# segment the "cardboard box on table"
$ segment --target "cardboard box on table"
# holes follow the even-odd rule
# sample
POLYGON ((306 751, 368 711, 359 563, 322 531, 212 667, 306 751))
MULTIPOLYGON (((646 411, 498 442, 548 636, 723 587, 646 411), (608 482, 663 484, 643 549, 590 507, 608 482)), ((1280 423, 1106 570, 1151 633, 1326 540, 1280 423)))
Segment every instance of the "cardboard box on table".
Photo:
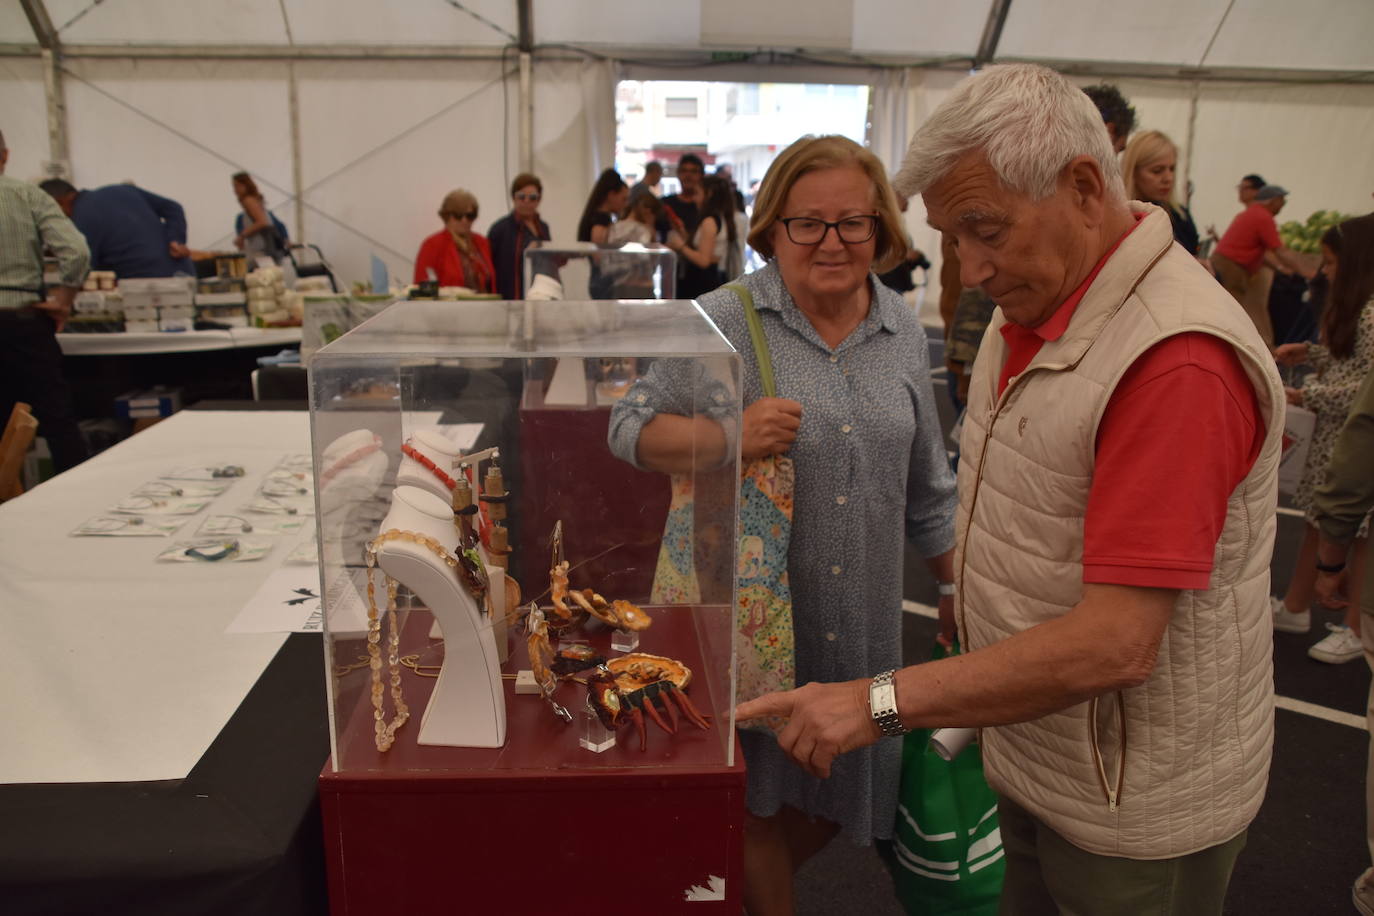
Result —
MULTIPOLYGON (((606 439, 609 404, 657 361, 691 389, 677 392, 687 413, 707 407, 738 441, 740 359, 693 302, 611 301, 400 302, 317 352, 310 364, 312 426, 333 753, 320 781, 332 910, 337 914, 437 910, 483 912, 679 911, 738 912, 745 774, 733 731, 733 578, 738 457, 690 468, 680 479, 701 494, 689 534, 699 593, 691 604, 656 605, 651 600, 653 573, 669 503, 669 477, 637 470, 610 454, 606 439), (591 721, 583 685, 565 680, 553 696, 575 719, 563 723, 540 694, 516 694, 513 676, 530 666, 522 626, 502 627, 502 614, 483 615, 469 631, 441 613, 447 633, 403 580, 397 604, 401 687, 411 715, 385 753, 376 749, 364 617, 367 604, 365 550, 418 468, 401 460, 402 445, 470 434, 477 423, 482 431, 462 452, 498 448, 508 501, 509 574, 523 609, 532 601, 549 613, 550 533, 561 521, 571 586, 634 602, 654 619, 636 650, 681 660, 694 674, 686 695, 712 722, 698 730, 679 712, 676 735, 647 724, 646 750, 628 724, 609 749, 594 753, 579 744, 591 721), (454 704, 453 684, 472 685, 454 704)), ((614 658, 613 631, 594 621, 565 635, 614 658)), ((393 716, 384 625, 381 634, 386 722, 393 716)), ((387 590, 379 568, 373 586, 383 617, 387 590)), ((498 592, 506 578, 494 564, 487 571, 498 592)))

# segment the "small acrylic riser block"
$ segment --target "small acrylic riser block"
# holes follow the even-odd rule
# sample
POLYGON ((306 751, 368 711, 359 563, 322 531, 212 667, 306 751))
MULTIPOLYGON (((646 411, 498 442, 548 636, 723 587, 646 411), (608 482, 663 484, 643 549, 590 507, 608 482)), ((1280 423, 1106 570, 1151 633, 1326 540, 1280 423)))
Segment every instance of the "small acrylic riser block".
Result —
POLYGON ((612 634, 611 649, 616 652, 625 653, 635 652, 640 643, 640 633, 632 631, 617 630, 612 634))
POLYGON ((581 715, 583 722, 582 733, 579 738, 579 746, 595 753, 600 753, 610 749, 616 745, 616 732, 604 726, 596 714, 584 711, 581 715))

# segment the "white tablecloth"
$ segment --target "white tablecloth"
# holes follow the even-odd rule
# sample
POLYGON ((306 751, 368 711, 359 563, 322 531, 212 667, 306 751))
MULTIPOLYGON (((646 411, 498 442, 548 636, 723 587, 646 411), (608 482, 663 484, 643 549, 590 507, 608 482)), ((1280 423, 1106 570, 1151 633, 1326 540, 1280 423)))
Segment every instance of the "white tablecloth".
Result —
POLYGON ((240 328, 224 330, 169 332, 119 333, 64 333, 56 336, 64 354, 70 356, 97 355, 126 355, 187 352, 295 344, 301 342, 301 328, 240 328))
POLYGON ((226 635, 225 628, 284 557, 295 537, 279 535, 272 554, 260 562, 158 563, 153 558, 176 538, 192 536, 208 513, 235 513, 284 454, 309 451, 308 413, 300 412, 181 412, 20 497, 0 505, 0 637, 5 650, 0 677, 0 783, 134 781, 184 778, 203 754, 284 641, 283 633, 226 635), (69 531, 169 469, 199 464, 241 464, 248 472, 211 506, 192 517, 173 538, 69 537, 69 531))

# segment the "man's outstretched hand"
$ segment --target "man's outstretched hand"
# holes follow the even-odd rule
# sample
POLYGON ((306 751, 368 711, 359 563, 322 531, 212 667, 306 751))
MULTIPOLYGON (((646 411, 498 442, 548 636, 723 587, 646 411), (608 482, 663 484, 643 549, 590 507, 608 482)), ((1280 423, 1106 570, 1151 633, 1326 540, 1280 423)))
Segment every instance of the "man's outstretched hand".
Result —
POLYGON ((868 701, 871 679, 865 679, 835 683, 810 683, 791 691, 768 694, 741 704, 736 709, 736 720, 770 717, 786 719, 787 723, 777 736, 779 746, 800 766, 815 777, 829 777, 832 762, 838 755, 875 743, 882 735, 871 717, 868 701))

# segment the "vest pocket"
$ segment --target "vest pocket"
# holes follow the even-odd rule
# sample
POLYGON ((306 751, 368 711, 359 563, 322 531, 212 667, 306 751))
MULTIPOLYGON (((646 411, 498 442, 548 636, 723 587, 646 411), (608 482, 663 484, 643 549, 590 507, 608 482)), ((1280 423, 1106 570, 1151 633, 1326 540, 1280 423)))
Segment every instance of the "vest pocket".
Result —
MULTIPOLYGON (((1090 701, 1089 710, 1090 749, 1099 777, 1099 781, 1110 810, 1114 812, 1120 805, 1124 779, 1127 744, 1126 721, 1124 694, 1118 690, 1115 694, 1115 724, 1119 737, 1116 753, 1116 772, 1113 780, 1108 777, 1109 764, 1102 751, 1099 729, 1099 708, 1101 696, 1090 701)), ((1109 708, 1101 712, 1111 725, 1112 712, 1109 708)))

